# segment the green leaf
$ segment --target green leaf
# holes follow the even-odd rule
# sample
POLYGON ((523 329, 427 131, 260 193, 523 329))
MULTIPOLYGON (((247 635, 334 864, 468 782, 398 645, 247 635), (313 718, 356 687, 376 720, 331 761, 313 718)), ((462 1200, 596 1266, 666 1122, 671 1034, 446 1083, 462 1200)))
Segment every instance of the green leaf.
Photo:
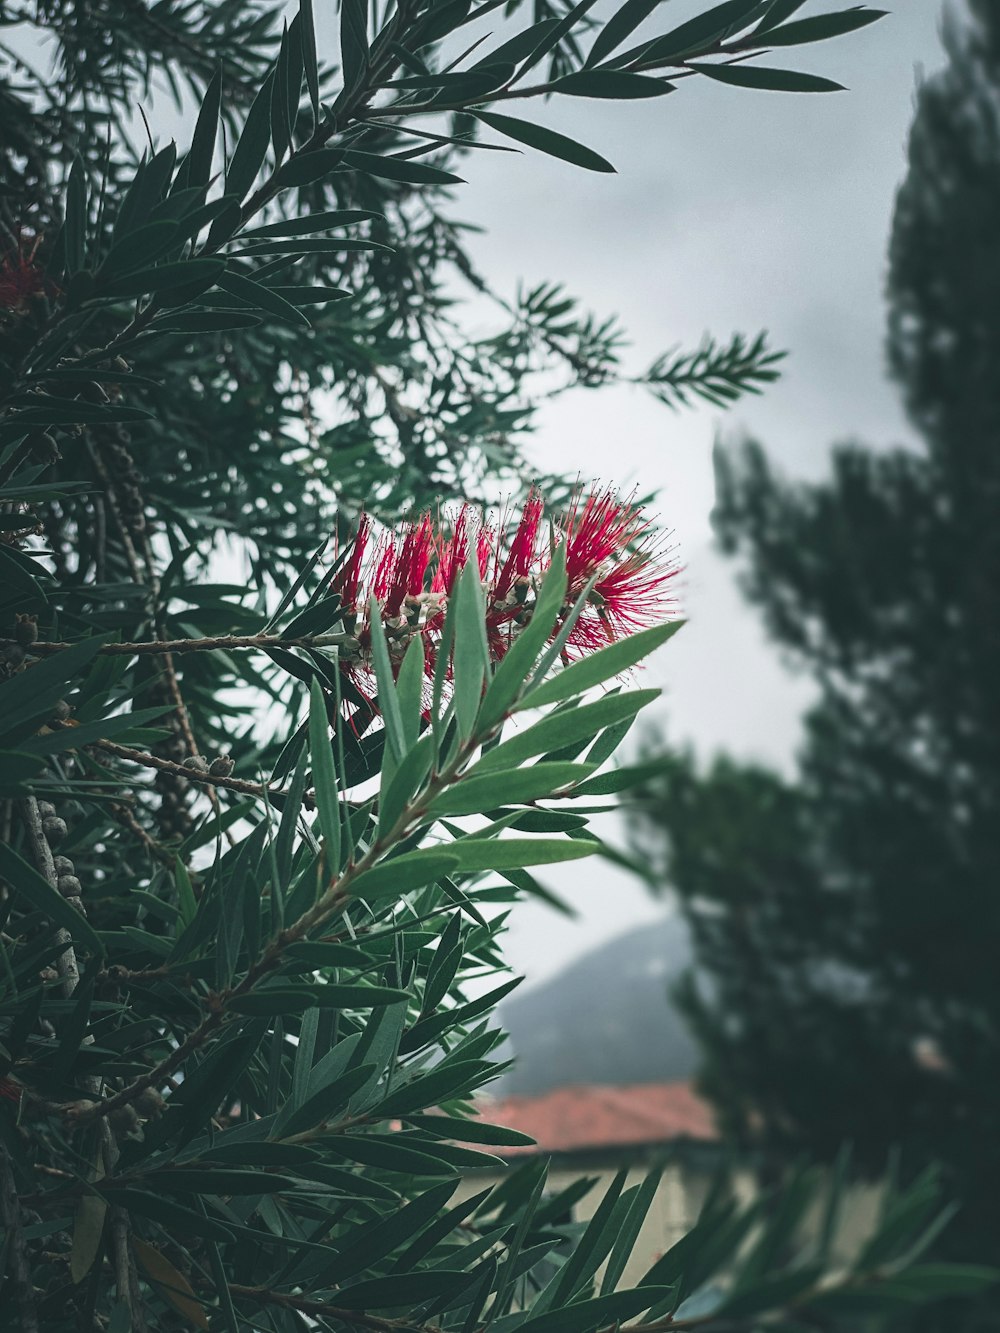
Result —
POLYGON ((91 403, 81 400, 62 399, 47 395, 38 399, 39 406, 20 412, 15 420, 19 424, 31 424, 50 425, 54 424, 79 425, 87 423, 108 424, 115 422, 138 422, 150 419, 153 414, 145 409, 115 404, 91 403))
POLYGON ((110 1201, 143 1217, 148 1217, 166 1227, 168 1231, 199 1236, 226 1242, 232 1241, 232 1233, 225 1225, 198 1212, 154 1193, 132 1188, 107 1190, 110 1201))
POLYGON ((689 20, 661 37, 616 57, 615 64, 642 53, 644 60, 657 59, 664 63, 674 63, 677 59, 707 51, 751 22, 761 9, 761 0, 723 0, 723 2, 689 20))
POLYGON ((527 29, 517 34, 492 51, 473 68, 485 67, 510 62, 517 63, 531 56, 542 42, 558 24, 559 20, 555 18, 544 18, 533 24, 527 29))
POLYGON ((331 967, 348 967, 362 969, 372 964, 371 958, 360 951, 357 946, 330 941, 300 941, 289 946, 284 952, 287 959, 308 969, 321 969, 331 967))
POLYGON ((70 1275, 73 1284, 79 1284, 91 1270, 100 1250, 108 1205, 105 1199, 95 1194, 86 1193, 82 1195, 77 1205, 73 1228, 70 1262, 70 1275))
POLYGON ((566 598, 565 547, 564 543, 557 549, 537 595, 536 603, 529 622, 497 666, 482 703, 477 724, 481 732, 487 731, 501 721, 523 689, 543 647, 552 633, 566 598))
POLYGON ((166 220, 150 222, 127 234, 113 246, 100 268, 97 280, 123 274, 138 266, 146 265, 171 248, 181 232, 181 224, 177 221, 166 220))
POLYGON ((187 868, 178 857, 174 864, 174 876, 180 910, 179 922, 185 926, 190 924, 197 912, 197 903, 187 868))
POLYGON ((291 114, 289 104, 291 91, 289 85, 292 68, 291 56, 292 48, 289 38, 289 31, 286 19, 283 29, 281 42, 275 64, 271 94, 270 117, 272 141, 274 146, 275 161, 279 162, 283 159, 291 144, 292 129, 291 114))
POLYGON ((342 209, 308 214, 301 217, 280 220, 240 234, 243 240, 268 237, 285 237, 319 233, 383 217, 378 213, 370 210, 350 209, 342 209))
POLYGON ((504 115, 477 110, 472 113, 485 124, 515 140, 557 158, 590 170, 614 173, 615 169, 611 163, 597 153, 562 134, 542 126, 504 115))
POLYGON ((463 179, 446 170, 424 163, 396 157, 387 157, 357 150, 344 152, 345 165, 368 175, 400 182, 421 185, 439 185, 463 183, 463 179))
POLYGON ((23 795, 30 791, 32 780, 38 776, 44 767, 44 758, 18 750, 0 750, 0 795, 6 796, 23 795))
POLYGON ((209 257, 184 260, 144 269, 106 284, 105 291, 107 296, 117 298, 128 298, 160 293, 191 284, 213 285, 225 270, 226 260, 209 257))
POLYGON ((640 1232, 656 1195, 662 1175, 661 1169, 654 1169, 647 1175, 642 1183, 623 1195, 622 1202, 628 1205, 604 1272, 600 1294, 605 1295, 613 1291, 622 1277, 629 1259, 634 1251, 640 1232))
POLYGON ((370 902, 388 896, 395 897, 410 890, 423 887, 458 869, 458 859, 452 854, 450 844, 440 849, 425 849, 392 858, 361 874, 350 885, 350 894, 370 902))
POLYGON ((596 66, 626 40, 637 27, 658 7, 662 0, 626 0, 619 10, 605 23, 597 35, 585 62, 586 69, 596 66))
POLYGON ((540 720, 484 754, 469 776, 476 777, 501 769, 512 769, 534 755, 543 754, 579 742, 586 742, 604 728, 634 715, 661 695, 658 688, 607 695, 591 703, 581 704, 548 713, 540 720))
POLYGON ((453 696, 459 735, 463 739, 471 735, 478 717, 489 660, 485 634, 483 596, 477 560, 469 559, 461 572, 454 597, 455 617, 452 659, 453 673, 453 696))
POLYGON ((426 731, 424 736, 413 745, 393 773, 390 767, 383 768, 383 775, 390 775, 390 779, 379 795, 379 826, 386 835, 392 830, 408 802, 412 800, 429 773, 435 758, 434 735, 426 731))
POLYGON ((378 1105, 380 1118, 396 1118, 401 1115, 424 1110, 457 1095, 467 1096, 480 1081, 483 1072, 495 1067, 476 1060, 454 1061, 450 1060, 396 1089, 378 1105))
POLYGON ((22 742, 22 749, 27 753, 40 756, 76 750, 101 739, 106 739, 129 732, 146 722, 162 717, 169 709, 169 704, 117 715, 47 733, 36 734, 22 742))
POLYGON ((455 1168, 436 1157, 399 1143, 397 1134, 365 1134, 345 1135, 324 1135, 321 1141, 325 1150, 360 1164, 417 1177, 454 1174, 455 1168))
POLYGON ((989 1266, 953 1263, 929 1263, 905 1268, 902 1272, 894 1275, 893 1282, 902 1284, 920 1301, 973 1296, 1000 1284, 1000 1269, 989 1266))
POLYGON ((642 764, 617 768, 589 779, 581 785, 576 794, 580 797, 599 796, 608 795, 655 780, 664 774, 664 760, 657 760, 642 764))
POLYGON ((595 772, 592 765, 569 763, 540 763, 527 768, 493 773, 483 776, 471 775, 457 782, 435 799, 428 812, 431 816, 481 814, 502 805, 516 805, 550 797, 553 793, 583 780, 595 772))
POLYGON ((367 30, 368 10, 368 0, 341 0, 340 13, 340 37, 343 90, 342 96, 348 96, 358 88, 368 75, 369 55, 367 30))
POLYGON ((225 180, 225 193, 242 200, 249 191, 263 164, 271 141, 270 109, 272 84, 274 76, 272 71, 265 80, 251 105, 241 134, 229 164, 225 180))
POLYGON ((348 298, 354 295, 352 291, 341 288, 300 285, 302 286, 275 286, 272 290, 294 305, 310 305, 323 304, 348 298))
POLYGON ((272 1174, 263 1170, 240 1170, 200 1165, 192 1169, 174 1168, 148 1173, 143 1182, 159 1192, 189 1194, 210 1193, 225 1196, 257 1196, 294 1189, 297 1183, 290 1177, 272 1174))
POLYGON ((411 751, 418 741, 423 710, 425 677, 424 637, 418 633, 411 638, 396 678, 396 689, 407 752, 411 751))
POLYGON ((307 85, 314 116, 315 124, 319 125, 320 107, 319 80, 316 39, 312 0, 300 0, 299 12, 303 58, 307 85))
POLYGON ((70 277, 84 267, 86 252, 87 228, 87 190, 85 173, 82 161, 77 157, 73 162, 67 182, 64 226, 63 231, 66 273, 70 277))
POLYGON ((383 716, 389 749, 397 765, 404 757, 407 751, 406 738, 385 634, 382 623, 379 604, 374 596, 370 599, 369 608, 373 659, 378 693, 378 707, 383 716))
POLYGON ((517 708, 534 708, 561 701, 584 692, 627 671, 649 656, 678 632, 685 622, 673 621, 626 637, 563 669, 549 679, 532 685, 521 700, 517 708))
POLYGON ((408 1307, 438 1297, 454 1294, 472 1283, 474 1275, 458 1270, 438 1269, 430 1271, 400 1274, 360 1282, 338 1289, 337 1300, 340 1305, 352 1309, 408 1307))
POLYGON ((618 1292, 550 1311, 520 1323, 518 1333, 590 1333, 596 1329, 632 1318, 669 1297, 672 1289, 668 1287, 652 1286, 618 1292))
POLYGON ((220 276, 216 283, 219 288, 246 301, 256 309, 265 311, 279 319, 302 326, 310 327, 309 320, 292 304, 271 288, 234 272, 229 271, 220 276))
POLYGON ((449 1202, 457 1187, 457 1182, 449 1181, 434 1186, 388 1216, 358 1227, 347 1246, 325 1264, 323 1276, 324 1283, 338 1283, 376 1267, 380 1262, 420 1234, 449 1202))
POLYGON ((766 41, 768 46, 789 46, 825 40, 850 33, 877 21, 886 15, 888 11, 859 9, 811 17, 767 30, 766 41))
POLYGON ((628 1175, 628 1167, 620 1169, 608 1187, 601 1201, 589 1222, 573 1253, 536 1303, 538 1310, 567 1305, 591 1279, 597 1268, 611 1250, 618 1231, 615 1214, 616 1207, 628 1175))
POLYGON ((716 81, 741 88, 790 92, 820 92, 843 91, 844 86, 831 80, 814 75, 747 64, 714 65, 698 62, 690 62, 690 68, 716 81))
POLYGON ((273 986, 235 996, 230 1001, 229 1007, 237 1012, 255 1016, 265 1016, 302 1012, 312 1007, 333 1008, 371 1008, 400 1003, 409 999, 407 992, 392 988, 363 985, 315 984, 299 986, 273 986))
POLYGON ((315 677, 310 686, 309 736, 316 804, 321 830, 326 843, 326 861, 328 874, 335 874, 339 871, 341 858, 341 815, 339 789, 334 761, 324 694, 315 677))
POLYGON ((782 24, 805 4, 807 0, 772 0, 766 13, 752 35, 754 37, 759 37, 782 24))
POLYGON ((232 252, 232 257, 258 258, 267 255, 288 255, 300 258, 307 254, 337 254, 362 251, 389 251, 392 247, 364 238, 355 238, 349 237, 331 238, 306 238, 288 241, 266 240, 249 244, 245 249, 232 252))
POLYGON ((84 640, 21 671, 0 685, 0 735, 16 742, 34 731, 38 720, 47 718, 58 701, 71 690, 74 680, 100 651, 101 646, 112 638, 110 633, 84 640))
POLYGON ((65 929, 74 940, 96 954, 103 956, 105 951, 102 942, 85 917, 45 878, 6 843, 0 843, 0 873, 15 893, 19 894, 53 923, 65 929))
POLYGON ((477 1119, 465 1119, 437 1114, 417 1114, 409 1113, 404 1118, 407 1124, 418 1130, 440 1136, 450 1141, 477 1143, 489 1146, 533 1146, 535 1141, 531 1136, 510 1128, 486 1123, 477 1119))
POLYGON ((157 320, 153 326, 158 332, 167 333, 189 334, 220 332, 237 329, 245 329, 259 326, 263 322, 260 316, 236 312, 193 311, 166 316, 157 320))
POLYGON ((487 839, 470 837, 447 844, 450 854, 457 859, 459 872, 476 873, 494 870, 520 869, 534 865, 550 864, 589 856, 597 850, 597 844, 577 840, 541 838, 515 839, 487 839))
MULTIPOLYGON (((299 187, 310 184, 327 176, 343 164, 345 159, 345 152, 337 148, 320 148, 304 152, 297 153, 281 166, 275 177, 275 185, 280 189, 299 187)), ((276 234, 299 234, 286 232, 276 234)))
POLYGON ((577 3, 565 12, 562 17, 535 47, 531 54, 525 61, 519 73, 519 78, 538 64, 550 52, 557 48, 564 38, 577 31, 580 21, 596 2, 596 0, 577 0, 577 3))
POLYGON ((221 67, 214 74, 207 87, 198 116, 187 161, 188 181, 192 184, 205 184, 210 180, 221 105, 222 83, 221 67))
POLYGON ((620 71, 597 69, 586 69, 562 78, 553 83, 553 90, 560 93, 596 99, 643 99, 662 96, 675 91, 674 85, 661 79, 620 71))

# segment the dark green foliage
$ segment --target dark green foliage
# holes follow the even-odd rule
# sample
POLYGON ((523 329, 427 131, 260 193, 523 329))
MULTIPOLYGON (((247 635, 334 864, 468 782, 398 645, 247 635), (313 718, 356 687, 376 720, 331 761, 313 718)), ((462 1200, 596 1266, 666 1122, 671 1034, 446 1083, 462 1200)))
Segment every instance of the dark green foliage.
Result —
POLYGON ((848 1139, 866 1170, 880 1171, 891 1144, 900 1144, 907 1170, 936 1158, 962 1207, 939 1252, 992 1262, 1000 1242, 1000 979, 993 945, 1000 926, 1000 600, 1000 376, 1000 34, 995 6, 983 4, 948 30, 949 65, 921 87, 891 236, 888 359, 921 442, 918 450, 836 449, 831 479, 811 486, 778 477, 758 445, 719 453, 717 527, 724 549, 743 558, 746 586, 774 637, 809 668, 820 698, 809 716, 798 782, 721 759, 702 777, 687 760, 673 761, 650 789, 652 804, 642 836, 668 849, 666 870, 693 927, 700 984, 691 983, 685 997, 710 1054, 703 1081, 737 1135, 830 1156, 848 1139))
MULTIPOLYGON (((335 60, 314 33, 312 9, 229 0, 216 4, 2 6, 4 30, 30 51, 52 39, 51 78, 0 45, 0 474, 2 589, 0 949, 0 1220, 3 1226, 2 1326, 27 1332, 345 1328, 580 1333, 699 1301, 724 1324, 829 1300, 809 1248, 781 1243, 730 1288, 734 1247, 760 1216, 717 1198, 698 1235, 635 1289, 620 1289, 628 1252, 655 1190, 614 1188, 588 1227, 558 1221, 588 1184, 546 1199, 544 1161, 456 1203, 457 1176, 495 1169, 512 1132, 472 1117, 472 1101, 504 1069, 489 1014, 516 982, 504 977, 498 908, 542 889, 525 869, 603 853, 583 817, 565 810, 655 691, 589 693, 641 659, 674 627, 633 636, 562 671, 561 650, 594 585, 570 592, 562 546, 517 605, 524 624, 498 668, 491 651, 475 559, 468 561, 449 601, 434 678, 424 676, 423 633, 370 615, 377 708, 340 664, 358 626, 332 589, 337 543, 362 504, 387 520, 443 491, 460 498, 523 476, 518 439, 530 420, 535 375, 561 368, 569 384, 598 385, 620 376, 615 325, 586 318, 551 284, 527 293, 491 339, 466 338, 451 295, 457 276, 488 292, 468 263, 446 194, 481 114, 497 132, 594 166, 592 150, 482 107, 544 93, 583 64, 582 46, 605 31, 584 2, 566 13, 543 4, 487 57, 440 68, 445 48, 494 4, 342 5, 335 60), (191 132, 162 145, 130 133, 129 116, 165 79, 191 132)), ((767 379, 773 355, 737 341, 715 361, 662 363, 647 378, 658 393, 729 393, 767 379)), ((923 1221, 903 1199, 903 1221, 835 1291, 858 1300, 884 1272, 909 1301, 924 1297, 900 1247, 923 1221)), ((651 73, 694 71, 648 52, 593 69, 618 96, 646 96, 651 73)), ((698 49, 725 61, 767 6, 742 4, 698 49)), ((981 1278, 967 1270, 935 1275, 936 1289, 962 1289, 981 1278)), ((619 22, 608 56, 635 25, 619 22)))

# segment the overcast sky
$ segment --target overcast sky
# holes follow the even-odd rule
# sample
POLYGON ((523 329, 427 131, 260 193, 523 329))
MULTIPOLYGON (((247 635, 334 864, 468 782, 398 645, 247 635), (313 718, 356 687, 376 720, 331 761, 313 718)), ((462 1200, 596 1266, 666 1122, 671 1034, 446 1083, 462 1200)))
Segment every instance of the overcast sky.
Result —
MULTIPOLYGON (((734 586, 733 570, 711 550, 711 445, 717 433, 752 433, 788 473, 822 476, 831 444, 853 436, 883 446, 910 438, 883 365, 885 253, 894 195, 904 170, 906 138, 916 80, 942 63, 937 0, 895 0, 894 12, 873 27, 839 40, 783 52, 781 64, 834 77, 849 91, 815 96, 747 92, 693 79, 660 101, 621 105, 566 99, 547 110, 545 121, 594 147, 617 165, 617 176, 591 174, 534 153, 473 155, 462 170, 470 182, 457 193, 459 214, 488 228, 472 247, 482 269, 502 288, 556 279, 600 313, 618 313, 632 337, 634 366, 641 369, 665 346, 696 343, 702 334, 768 329, 775 344, 791 352, 781 383, 725 415, 709 409, 673 414, 636 389, 568 396, 546 412, 534 447, 541 466, 659 490, 662 519, 675 530, 685 571, 681 591, 689 623, 648 671, 665 696, 656 712, 674 743, 690 743, 706 756, 721 748, 789 767, 809 686, 785 673, 734 586)), ((531 984, 589 947, 664 910, 626 877, 591 860, 549 878, 582 912, 574 925, 533 904, 514 912, 507 953, 531 984)), ((703 5, 676 2, 678 20, 703 5)))

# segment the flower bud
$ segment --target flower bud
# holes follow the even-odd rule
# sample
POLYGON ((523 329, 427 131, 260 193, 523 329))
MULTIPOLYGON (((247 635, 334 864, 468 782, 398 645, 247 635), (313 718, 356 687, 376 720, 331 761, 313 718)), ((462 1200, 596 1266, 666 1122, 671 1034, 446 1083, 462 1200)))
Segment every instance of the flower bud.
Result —
POLYGON ((61 842, 68 835, 68 826, 62 818, 54 816, 43 819, 43 833, 50 844, 61 842))
POLYGON ((211 763, 208 770, 210 775, 220 777, 228 777, 232 772, 234 767, 234 763, 231 757, 227 754, 223 754, 216 757, 211 763))
POLYGON ((108 1118, 111 1126, 117 1134, 128 1137, 136 1134, 141 1129, 139 1117, 133 1105, 126 1104, 110 1112, 108 1118))
POLYGON ((15 636, 17 643, 23 647, 29 647, 38 639, 38 630, 37 617, 18 613, 15 624, 15 636))
POLYGON ((140 1116, 146 1119, 153 1118, 161 1114, 166 1104, 164 1099, 155 1088, 146 1088, 135 1098, 134 1105, 140 1116))
POLYGON ((57 443, 53 436, 47 432, 39 431, 29 436, 29 444, 32 458, 37 462, 45 466, 55 463, 62 457, 57 443))

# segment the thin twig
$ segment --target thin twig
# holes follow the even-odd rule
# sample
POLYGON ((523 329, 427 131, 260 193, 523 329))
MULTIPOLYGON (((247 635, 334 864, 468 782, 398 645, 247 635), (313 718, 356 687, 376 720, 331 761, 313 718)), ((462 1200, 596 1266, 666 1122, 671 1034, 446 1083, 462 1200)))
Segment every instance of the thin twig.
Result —
POLYGON ((407 1333, 411 1330, 421 1333, 440 1333, 438 1326, 429 1324, 418 1324, 412 1321, 383 1318, 298 1295, 282 1293, 272 1289, 229 1284, 229 1289, 232 1295, 264 1304, 275 1305, 302 1313, 331 1317, 355 1327, 375 1330, 379 1333, 407 1333))
MULTIPOLYGON (((90 743, 89 748, 97 748, 120 759, 171 774, 211 788, 221 788, 241 794, 269 800, 280 799, 288 794, 285 789, 276 789, 246 780, 204 772, 144 751, 137 750, 105 739, 90 743)), ((302 798, 303 805, 310 809, 315 808, 315 797, 313 792, 305 792, 302 798)))
POLYGON ((20 1313, 20 1333, 39 1333, 39 1324, 26 1242, 23 1231, 19 1198, 11 1159, 5 1146, 0 1145, 0 1214, 8 1240, 7 1244, 9 1272, 16 1294, 16 1298, 20 1313))
MULTIPOLYGON (((97 655, 160 655, 202 651, 281 648, 318 648, 343 645, 353 642, 350 636, 343 633, 331 633, 319 635, 288 637, 267 634, 245 635, 228 635, 168 640, 151 640, 102 644, 97 655)), ((56 641, 37 641, 29 647, 32 654, 46 656, 66 650, 75 645, 68 642, 56 641)))

